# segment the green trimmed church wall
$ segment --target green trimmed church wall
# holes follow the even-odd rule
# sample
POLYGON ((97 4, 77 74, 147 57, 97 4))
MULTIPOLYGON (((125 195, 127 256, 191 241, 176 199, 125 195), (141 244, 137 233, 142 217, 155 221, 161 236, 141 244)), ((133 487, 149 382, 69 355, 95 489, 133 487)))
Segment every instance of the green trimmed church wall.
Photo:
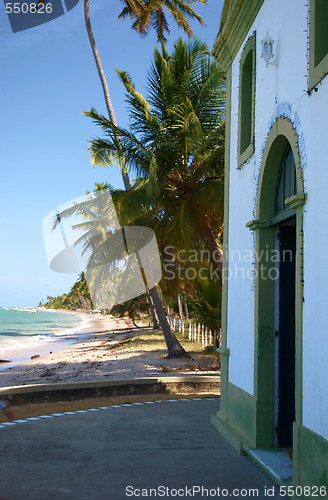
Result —
MULTIPOLYGON (((255 232, 256 249, 259 255, 262 250, 274 248, 274 228, 269 226, 278 222, 274 217, 275 186, 282 154, 288 144, 292 147, 297 173, 297 195, 285 201, 288 208, 296 219, 296 267, 298 271, 295 286, 295 331, 295 404, 296 420, 294 424, 293 447, 293 484, 303 486, 328 486, 328 441, 303 425, 303 358, 309 354, 304 350, 303 333, 303 255, 304 251, 303 216, 306 203, 303 180, 303 167, 307 164, 299 149, 299 131, 294 129, 292 120, 286 116, 277 119, 271 128, 263 153, 257 193, 256 219, 247 226, 255 232)), ((212 416, 212 424, 234 448, 237 452, 242 453, 249 448, 273 448, 273 331, 274 319, 273 299, 274 291, 272 285, 255 279, 254 376, 254 391, 252 396, 229 382, 229 356, 224 354, 221 361, 222 381, 221 409, 217 414, 212 416)), ((213 50, 214 55, 228 72, 229 78, 227 104, 227 119, 225 211, 225 237, 223 267, 228 267, 228 225, 236 222, 229 219, 229 175, 230 152, 233 157, 232 165, 239 150, 231 148, 230 133, 237 128, 236 117, 231 118, 231 84, 234 92, 238 91, 237 81, 231 82, 232 64, 245 41, 254 20, 262 7, 264 0, 254 0, 244 1, 226 0, 221 22, 220 31, 213 50)), ((328 69, 321 67, 328 61, 325 57, 319 64, 315 65, 314 56, 314 40, 313 21, 315 0, 309 0, 309 19, 310 23, 309 42, 309 87, 310 91, 327 73, 328 69)), ((223 286, 222 348, 234 347, 229 345, 228 304, 228 281, 223 286)), ((308 154, 306 158, 311 159, 311 167, 317 167, 322 158, 316 157, 316 146, 311 150, 306 117, 310 116, 306 110, 301 117, 308 153, 313 151, 315 156, 308 154)), ((320 86, 318 92, 311 95, 311 110, 315 111, 318 100, 325 90, 320 86)), ((318 136, 324 144, 323 125, 318 136)), ((280 63, 285 56, 280 52, 280 63)), ((263 36, 259 29, 259 37, 263 36)))
POLYGON ((255 443, 256 427, 256 402, 254 397, 235 385, 229 382, 228 387, 228 391, 229 395, 228 400, 228 413, 229 417, 228 419, 229 423, 240 435, 244 437, 246 442, 255 443))
MULTIPOLYGON (((318 493, 318 498, 328 498, 328 441, 308 428, 295 422, 294 425, 294 440, 297 444, 294 448, 293 452, 294 470, 294 475, 293 482, 295 486, 299 485, 303 487, 313 485, 320 487, 326 487, 326 495, 321 497, 318 493)), ((307 498, 315 498, 312 496, 307 496, 307 498)))

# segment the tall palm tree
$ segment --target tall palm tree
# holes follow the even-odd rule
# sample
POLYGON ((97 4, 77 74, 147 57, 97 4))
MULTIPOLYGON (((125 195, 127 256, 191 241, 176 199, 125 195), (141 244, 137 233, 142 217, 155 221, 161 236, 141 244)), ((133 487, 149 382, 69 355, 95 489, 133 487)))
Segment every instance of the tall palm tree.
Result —
POLYGON ((130 108, 131 126, 129 131, 115 126, 94 110, 85 114, 93 119, 104 131, 106 138, 92 139, 90 149, 94 164, 105 165, 114 163, 119 154, 115 137, 119 135, 127 164, 139 177, 129 193, 114 193, 125 222, 138 220, 137 207, 141 210, 139 216, 153 219, 153 226, 159 234, 165 234, 165 245, 176 244, 181 247, 192 248, 200 238, 205 242, 214 262, 220 253, 220 229, 222 229, 225 81, 222 69, 209 55, 206 44, 196 41, 187 43, 180 39, 176 44, 172 55, 162 54, 156 48, 154 60, 148 80, 148 100, 137 91, 127 73, 118 72, 127 92, 127 98, 130 108))
MULTIPOLYGON (((158 20, 158 33, 168 31, 167 21, 163 15, 163 6, 168 9, 178 23, 190 37, 192 33, 185 16, 195 18, 202 24, 204 24, 202 18, 195 13, 189 4, 201 2, 206 4, 207 0, 176 0, 161 2, 150 2, 146 0, 123 0, 128 10, 128 15, 135 17, 141 16, 145 21, 142 21, 143 27, 140 32, 145 31, 146 25, 144 15, 147 13, 146 18, 153 13, 158 20), (165 20, 165 26, 160 20, 165 20)), ((110 122, 115 126, 117 125, 114 111, 111 100, 107 82, 102 66, 91 26, 89 6, 89 0, 84 0, 84 10, 85 24, 98 73, 102 86, 107 109, 110 122)), ((122 153, 122 147, 119 135, 115 135, 117 149, 120 153, 119 158, 119 162, 125 190, 130 189, 131 185, 127 170, 125 157, 122 153)), ((151 293, 158 315, 162 328, 168 332, 169 326, 166 320, 156 289, 152 289, 151 293)), ((163 52, 165 36, 158 36, 162 42, 163 52)), ((125 17, 124 10, 119 17, 125 17)))
MULTIPOLYGON (((163 253, 170 244, 177 250, 207 248, 213 265, 217 264, 221 253, 221 243, 223 207, 224 106, 225 102, 225 81, 222 69, 209 55, 206 45, 198 41, 186 43, 180 39, 176 44, 171 56, 156 49, 154 60, 148 79, 148 99, 138 93, 127 73, 118 72, 126 90, 130 108, 131 126, 128 131, 114 125, 93 110, 85 114, 93 119, 103 130, 105 137, 91 141, 90 151, 95 165, 109 165, 115 162, 119 154, 115 137, 119 135, 128 167, 139 176, 129 192, 113 192, 113 199, 123 224, 147 225, 155 230, 163 253)), ((176 292, 180 286, 178 282, 176 292)))

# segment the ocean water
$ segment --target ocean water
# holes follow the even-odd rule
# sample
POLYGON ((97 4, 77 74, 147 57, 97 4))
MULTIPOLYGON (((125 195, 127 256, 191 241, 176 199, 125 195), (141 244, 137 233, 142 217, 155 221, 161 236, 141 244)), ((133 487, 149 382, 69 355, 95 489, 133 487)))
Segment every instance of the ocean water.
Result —
MULTIPOLYGON (((75 334, 86 326, 86 322, 81 316, 32 308, 0 308, 0 360, 6 360, 20 362, 43 349, 54 347, 59 343, 62 345, 64 341, 76 341, 75 334)), ((0 370, 4 369, 8 366, 12 366, 5 363, 0 363, 0 370)))

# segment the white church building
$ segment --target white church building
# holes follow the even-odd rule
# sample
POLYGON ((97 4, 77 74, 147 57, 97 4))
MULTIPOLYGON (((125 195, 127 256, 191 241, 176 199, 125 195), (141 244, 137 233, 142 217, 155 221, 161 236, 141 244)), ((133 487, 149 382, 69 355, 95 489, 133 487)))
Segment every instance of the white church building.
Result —
POLYGON ((226 71, 227 81, 223 295, 221 353, 221 394, 220 410, 212 418, 212 424, 239 453, 248 453, 280 483, 302 486, 304 498, 325 497, 314 489, 328 486, 328 230, 325 223, 328 219, 328 0, 225 0, 219 31, 212 52, 226 71), (280 458, 284 465, 282 474, 274 465, 280 458))

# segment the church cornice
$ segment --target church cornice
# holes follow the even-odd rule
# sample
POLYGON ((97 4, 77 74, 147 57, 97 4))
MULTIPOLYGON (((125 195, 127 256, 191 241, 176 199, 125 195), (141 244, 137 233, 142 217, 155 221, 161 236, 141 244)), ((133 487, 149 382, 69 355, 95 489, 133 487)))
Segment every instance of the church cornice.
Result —
POLYGON ((215 40, 212 55, 218 60, 222 67, 226 70, 230 67, 237 53, 246 37, 248 32, 256 17, 264 1, 265 0, 225 0, 222 12, 219 32, 215 40))

